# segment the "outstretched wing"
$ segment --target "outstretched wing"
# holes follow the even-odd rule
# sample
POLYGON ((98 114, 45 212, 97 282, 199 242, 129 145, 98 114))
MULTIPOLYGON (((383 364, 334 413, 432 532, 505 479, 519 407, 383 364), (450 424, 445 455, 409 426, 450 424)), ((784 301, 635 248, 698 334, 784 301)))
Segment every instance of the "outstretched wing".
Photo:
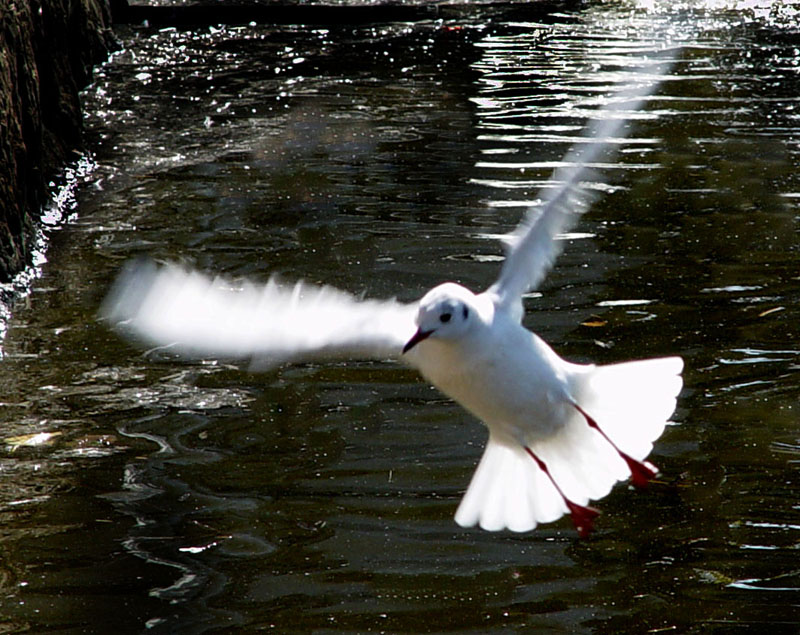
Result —
POLYGON ((284 286, 272 280, 264 285, 248 283, 237 284, 221 278, 214 278, 173 265, 159 266, 150 261, 135 261, 126 266, 101 307, 101 316, 127 335, 152 347, 163 348, 184 357, 250 360, 259 368, 270 367, 284 362, 317 359, 368 358, 399 358, 404 344, 414 333, 415 305, 389 301, 362 300, 336 289, 300 283, 284 286))
POLYGON ((627 132, 625 126, 631 113, 635 113, 658 85, 671 66, 671 62, 655 62, 648 70, 640 69, 634 76, 634 85, 627 85, 609 100, 608 104, 585 129, 582 135, 583 140, 571 148, 551 177, 548 186, 539 192, 539 203, 529 209, 521 223, 510 233, 502 237, 506 247, 506 258, 498 279, 487 291, 493 298, 496 306, 521 318, 523 313, 521 295, 538 286, 548 272, 561 249, 557 236, 571 228, 605 188, 600 175, 603 165, 612 159, 627 132))

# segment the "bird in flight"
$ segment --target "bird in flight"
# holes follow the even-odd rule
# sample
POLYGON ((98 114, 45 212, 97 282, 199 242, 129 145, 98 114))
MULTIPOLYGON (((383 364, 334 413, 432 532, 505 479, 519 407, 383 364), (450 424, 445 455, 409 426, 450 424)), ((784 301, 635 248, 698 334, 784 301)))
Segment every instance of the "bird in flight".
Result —
POLYGON ((423 377, 482 421, 490 431, 486 448, 454 517, 459 526, 524 532, 569 513, 580 536, 589 536, 598 512, 589 502, 605 497, 617 482, 630 478, 635 486, 644 486, 658 471, 646 459, 674 410, 682 384, 682 358, 668 357, 602 365, 572 363, 561 359, 543 339, 522 326, 522 296, 540 283, 560 250, 558 236, 571 228, 599 194, 597 160, 609 160, 623 139, 627 113, 635 112, 658 83, 651 74, 616 92, 584 131, 583 138, 570 150, 518 227, 502 238, 507 252, 497 281, 478 295, 453 281, 440 284, 414 303, 364 299, 324 285, 236 282, 191 271, 174 264, 158 265, 147 259, 127 264, 103 303, 100 316, 127 336, 149 346, 164 347, 185 358, 217 358, 249 360, 263 369, 298 361, 366 358, 399 360, 418 370, 423 377))

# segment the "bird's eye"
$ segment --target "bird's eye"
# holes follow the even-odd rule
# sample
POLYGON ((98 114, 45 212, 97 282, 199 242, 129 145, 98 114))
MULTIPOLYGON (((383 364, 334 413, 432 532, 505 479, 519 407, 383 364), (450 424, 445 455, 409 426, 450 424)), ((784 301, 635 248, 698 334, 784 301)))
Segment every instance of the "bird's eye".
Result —
POLYGON ((440 317, 440 322, 445 323, 449 322, 452 316, 451 313, 443 313, 440 317))
POLYGON ((465 319, 467 319, 469 315, 469 311, 467 307, 465 305, 462 310, 464 320, 465 319))

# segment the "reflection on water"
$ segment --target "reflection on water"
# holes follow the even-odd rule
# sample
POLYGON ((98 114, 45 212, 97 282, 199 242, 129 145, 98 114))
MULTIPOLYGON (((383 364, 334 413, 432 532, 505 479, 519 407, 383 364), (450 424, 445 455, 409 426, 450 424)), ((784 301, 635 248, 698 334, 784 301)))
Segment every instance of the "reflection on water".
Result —
POLYGON ((2 628, 91 632, 198 632, 219 628, 382 631, 738 632, 765 626, 787 633, 796 630, 798 508, 797 504, 797 235, 800 37, 785 8, 762 15, 722 9, 694 11, 656 4, 648 13, 620 4, 503 23, 477 15, 473 21, 333 29, 243 27, 122 31, 125 47, 101 72, 87 95, 87 127, 96 149, 93 181, 77 190, 75 217, 51 230, 47 262, 25 303, 17 305, 0 367, 4 455, 0 459, 2 628), (554 273, 529 300, 527 323, 569 358, 602 362, 672 353, 687 359, 687 384, 676 419, 655 448, 663 479, 644 494, 619 488, 605 499, 597 536, 579 542, 566 520, 522 536, 459 529, 451 517, 484 443, 485 430, 405 369, 379 363, 293 367, 261 375, 216 363, 189 365, 142 356, 95 321, 97 304, 122 261, 136 254, 191 260, 200 267, 236 275, 302 277, 377 296, 399 293, 406 301, 448 277, 479 289, 494 279, 499 251, 492 237, 510 229, 612 87, 644 59, 681 46, 680 59, 643 109, 616 166, 607 166, 609 190, 571 235, 554 273))

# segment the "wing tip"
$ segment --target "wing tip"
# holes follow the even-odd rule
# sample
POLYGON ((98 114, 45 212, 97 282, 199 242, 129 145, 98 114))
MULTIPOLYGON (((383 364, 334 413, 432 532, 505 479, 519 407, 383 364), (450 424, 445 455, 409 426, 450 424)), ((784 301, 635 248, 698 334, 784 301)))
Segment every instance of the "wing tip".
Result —
POLYGON ((98 318, 113 325, 120 324, 134 316, 142 305, 160 268, 153 260, 147 257, 141 256, 128 261, 117 276, 99 308, 98 313, 98 318))

